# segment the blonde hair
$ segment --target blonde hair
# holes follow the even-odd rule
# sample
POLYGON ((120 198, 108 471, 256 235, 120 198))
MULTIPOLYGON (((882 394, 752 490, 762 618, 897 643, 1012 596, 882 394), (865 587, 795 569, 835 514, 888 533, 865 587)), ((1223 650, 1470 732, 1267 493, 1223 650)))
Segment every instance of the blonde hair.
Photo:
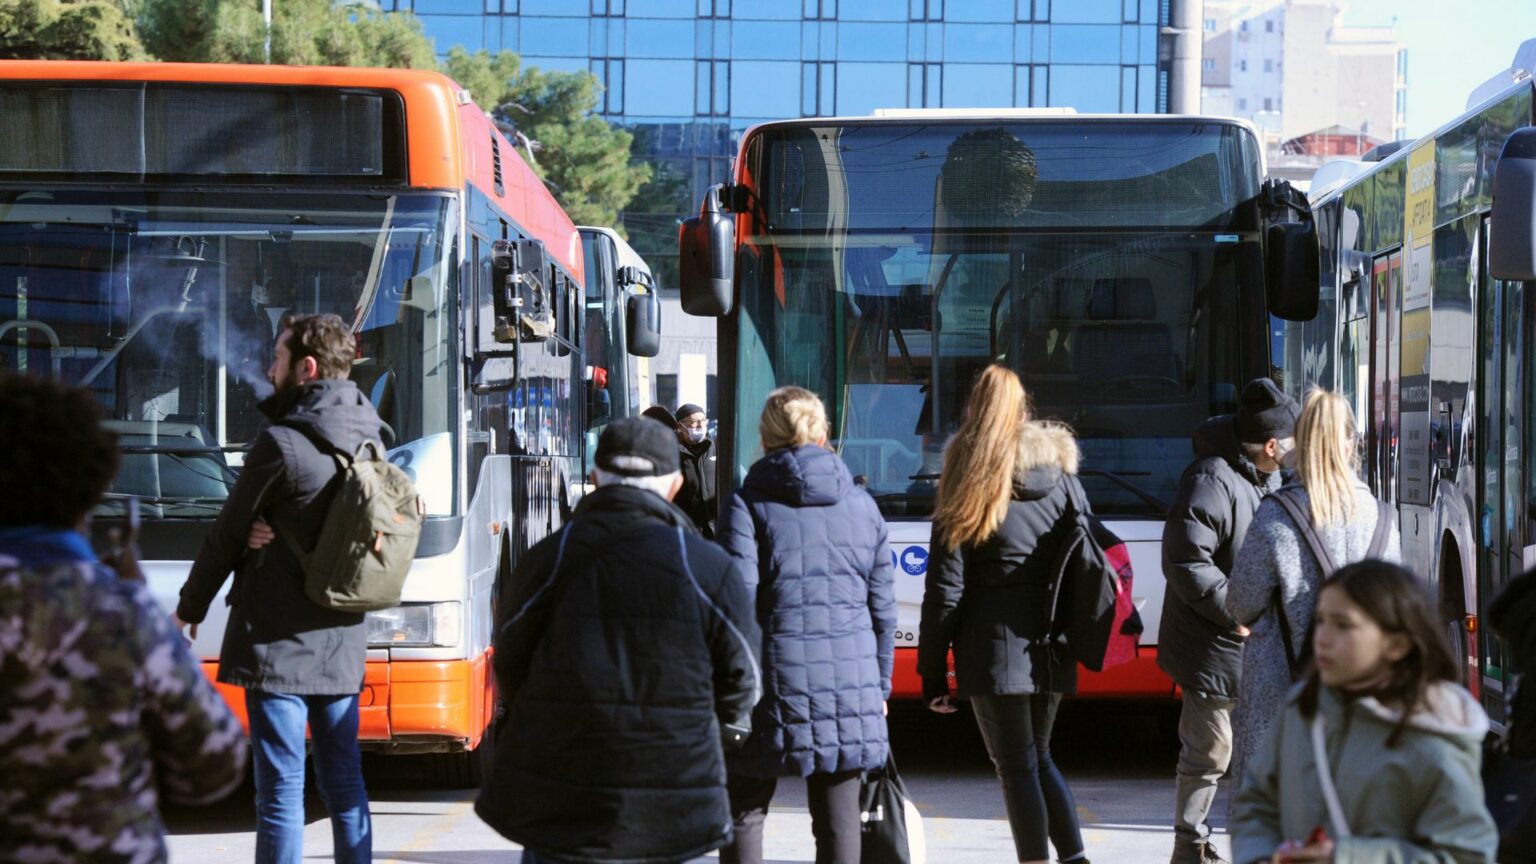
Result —
POLYGON ((773 391, 767 396, 760 418, 759 431, 763 450, 767 452, 789 447, 820 443, 828 437, 829 426, 823 403, 815 393, 797 386, 784 386, 773 391))
POLYGON ((1348 403, 1342 396, 1319 388, 1308 392, 1296 426, 1296 474, 1308 493, 1313 523, 1319 527, 1346 522, 1355 512, 1355 482, 1358 472, 1358 454, 1355 442, 1356 422, 1348 403))
POLYGON ((1020 441, 1021 424, 1028 419, 1027 395, 1017 375, 1005 367, 992 365, 981 374, 972 389, 962 424, 945 448, 934 517, 934 538, 950 550, 983 542, 993 535, 1006 517, 1020 441))

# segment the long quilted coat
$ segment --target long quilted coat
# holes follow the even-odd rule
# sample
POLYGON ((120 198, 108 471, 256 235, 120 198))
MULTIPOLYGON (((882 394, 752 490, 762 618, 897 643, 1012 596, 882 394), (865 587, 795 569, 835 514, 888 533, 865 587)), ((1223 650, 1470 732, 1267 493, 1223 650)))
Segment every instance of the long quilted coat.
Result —
POLYGON ((822 447, 807 445, 774 451, 753 465, 732 503, 722 542, 758 581, 754 587, 757 617, 762 633, 763 697, 754 710, 752 736, 730 762, 732 771, 758 777, 793 776, 878 768, 887 761, 887 735, 883 704, 890 694, 896 620, 892 559, 888 550, 886 525, 871 497, 857 487, 841 459, 822 447))

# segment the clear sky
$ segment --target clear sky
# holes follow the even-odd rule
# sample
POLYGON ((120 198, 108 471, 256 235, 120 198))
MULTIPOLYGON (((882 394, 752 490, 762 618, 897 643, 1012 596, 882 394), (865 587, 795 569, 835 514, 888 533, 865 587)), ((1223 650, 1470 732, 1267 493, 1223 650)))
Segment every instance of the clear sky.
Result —
POLYGON ((1399 41, 1408 49, 1407 125, 1409 138, 1418 138, 1463 112, 1468 93, 1497 72, 1508 67, 1520 42, 1536 38, 1536 0, 1346 0, 1345 23, 1352 26, 1375 26, 1396 23, 1399 41))

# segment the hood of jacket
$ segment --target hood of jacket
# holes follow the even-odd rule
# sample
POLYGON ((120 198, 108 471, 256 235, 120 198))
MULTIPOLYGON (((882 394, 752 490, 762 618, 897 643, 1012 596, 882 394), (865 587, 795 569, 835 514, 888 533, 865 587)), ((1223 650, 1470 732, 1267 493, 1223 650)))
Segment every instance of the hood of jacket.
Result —
POLYGON ((1020 426, 1019 440, 1013 478, 1013 499, 1022 501, 1037 500, 1046 496, 1058 485, 1063 475, 1075 475, 1078 471, 1080 452, 1075 438, 1069 428, 1061 424, 1041 421, 1027 421, 1020 426))
POLYGON ((827 506, 837 503, 854 488, 853 478, 843 461, 833 452, 814 444, 774 450, 752 465, 743 484, 744 488, 756 490, 767 496, 795 506, 827 506))
POLYGON ((1202 423, 1191 436, 1196 459, 1216 457, 1226 461, 1238 475, 1257 487, 1266 488, 1270 482, 1270 474, 1260 471, 1256 466, 1243 452, 1237 437, 1234 415, 1218 415, 1202 423))
POLYGON ((298 429, 326 441, 339 450, 351 455, 366 441, 380 441, 383 424, 372 404, 350 380, 324 379, 276 393, 257 406, 272 422, 298 429))
MULTIPOLYGON (((1433 684, 1427 688, 1423 699, 1408 717, 1408 727, 1475 746, 1479 745, 1490 729, 1490 723, 1482 707, 1470 693, 1461 687, 1442 681, 1433 684)), ((1386 723, 1394 726, 1401 721, 1402 711, 1383 704, 1372 695, 1356 700, 1359 708, 1386 723)))

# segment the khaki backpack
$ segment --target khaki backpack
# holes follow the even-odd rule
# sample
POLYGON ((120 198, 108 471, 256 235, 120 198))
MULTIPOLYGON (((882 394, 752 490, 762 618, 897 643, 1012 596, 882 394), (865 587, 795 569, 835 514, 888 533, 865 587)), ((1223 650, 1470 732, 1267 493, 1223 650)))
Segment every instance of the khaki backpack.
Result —
POLYGON ((338 611, 369 612, 396 606, 417 547, 424 518, 424 507, 407 473, 384 458, 382 443, 367 440, 350 456, 299 427, 290 427, 305 434, 322 452, 332 455, 338 466, 335 492, 313 549, 305 552, 290 537, 289 545, 299 561, 305 580, 305 593, 315 604, 338 611))

